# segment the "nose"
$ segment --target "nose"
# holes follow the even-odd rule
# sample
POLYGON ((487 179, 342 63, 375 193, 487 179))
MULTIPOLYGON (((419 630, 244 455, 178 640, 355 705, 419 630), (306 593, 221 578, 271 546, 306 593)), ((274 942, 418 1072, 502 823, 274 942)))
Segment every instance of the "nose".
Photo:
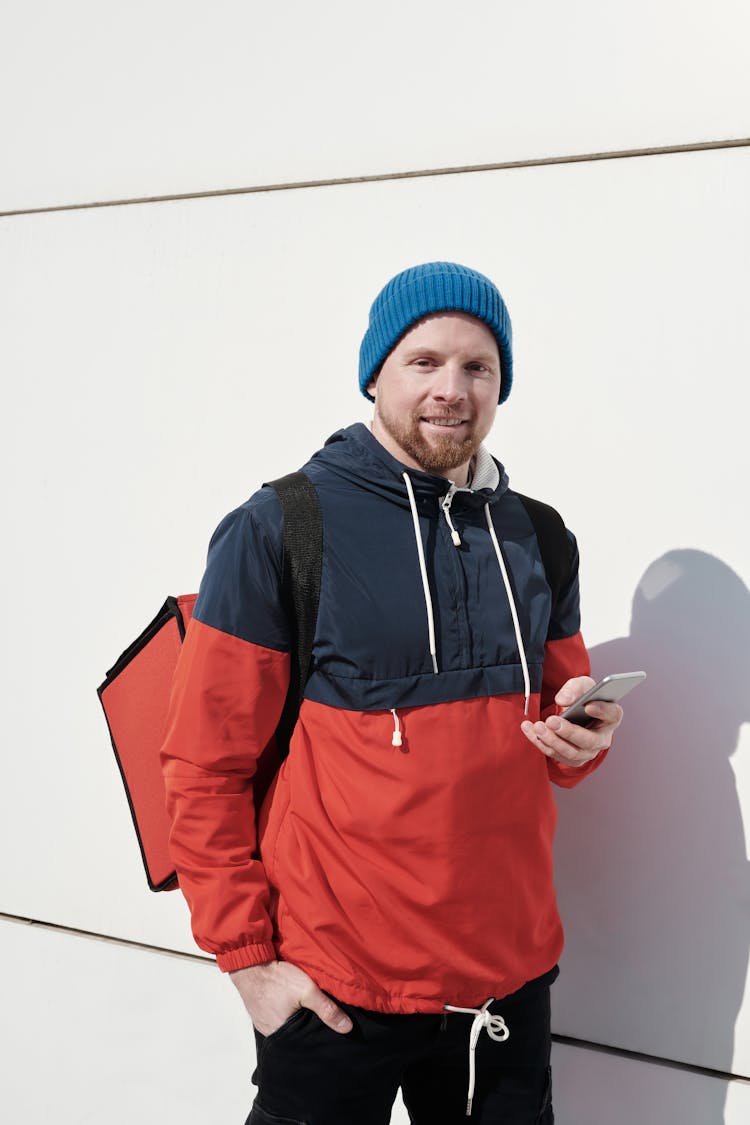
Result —
POLYGON ((466 395, 466 378, 464 370, 460 364, 446 361, 438 370, 432 388, 432 397, 437 401, 449 403, 460 402, 466 395))

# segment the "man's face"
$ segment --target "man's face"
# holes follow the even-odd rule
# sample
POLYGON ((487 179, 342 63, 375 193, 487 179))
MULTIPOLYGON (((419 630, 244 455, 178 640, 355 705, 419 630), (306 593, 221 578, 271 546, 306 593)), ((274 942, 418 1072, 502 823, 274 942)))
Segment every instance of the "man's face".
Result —
POLYGON ((416 323, 402 338, 386 359, 379 374, 368 386, 368 391, 376 399, 372 433, 390 453, 407 466, 452 479, 460 486, 466 483, 470 460, 491 428, 497 408, 500 388, 500 362, 498 346, 492 332, 484 323, 465 313, 447 312, 429 316, 416 323))

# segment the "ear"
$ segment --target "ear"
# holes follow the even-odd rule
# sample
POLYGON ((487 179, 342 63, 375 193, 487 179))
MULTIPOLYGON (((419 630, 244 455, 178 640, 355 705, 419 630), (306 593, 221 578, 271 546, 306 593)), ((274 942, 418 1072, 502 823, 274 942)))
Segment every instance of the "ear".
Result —
POLYGON ((377 372, 370 380, 366 386, 366 390, 368 394, 375 398, 376 387, 377 379, 377 372))

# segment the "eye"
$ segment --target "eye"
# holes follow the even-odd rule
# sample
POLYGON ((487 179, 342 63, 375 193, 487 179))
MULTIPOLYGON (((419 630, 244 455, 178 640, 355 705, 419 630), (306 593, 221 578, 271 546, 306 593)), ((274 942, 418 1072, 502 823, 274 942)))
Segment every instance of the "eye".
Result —
POLYGON ((435 360, 429 357, 419 357, 413 361, 414 365, 422 367, 427 367, 434 366, 435 360))
POLYGON ((468 371, 469 371, 485 378, 493 378, 494 374, 492 368, 487 364, 481 361, 471 361, 466 366, 468 371))

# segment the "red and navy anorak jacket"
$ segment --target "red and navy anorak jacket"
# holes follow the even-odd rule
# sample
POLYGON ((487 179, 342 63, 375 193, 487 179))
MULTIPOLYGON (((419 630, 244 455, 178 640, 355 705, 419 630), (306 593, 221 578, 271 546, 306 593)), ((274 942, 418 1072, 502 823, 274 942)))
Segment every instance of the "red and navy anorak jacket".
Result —
POLYGON ((443 478, 405 468, 360 424, 338 431, 304 468, 320 498, 324 532, 322 582, 311 673, 288 754, 255 824, 252 789, 255 766, 279 719, 289 679, 290 631, 280 600, 283 525, 279 503, 272 489, 263 489, 223 520, 212 538, 205 573, 177 668, 163 753, 173 856, 198 943, 226 972, 279 958, 296 964, 338 999, 369 1009, 396 1013, 441 1012, 445 1004, 472 1006, 506 995, 555 966, 564 941, 553 886, 553 837, 556 815, 550 782, 570 788, 598 765, 603 755, 580 769, 551 762, 520 731, 526 700, 530 720, 554 711, 554 694, 570 676, 589 674, 589 661, 579 630, 578 558, 574 537, 568 532, 569 570, 554 607, 533 526, 499 463, 489 458, 491 486, 456 490, 443 478))

